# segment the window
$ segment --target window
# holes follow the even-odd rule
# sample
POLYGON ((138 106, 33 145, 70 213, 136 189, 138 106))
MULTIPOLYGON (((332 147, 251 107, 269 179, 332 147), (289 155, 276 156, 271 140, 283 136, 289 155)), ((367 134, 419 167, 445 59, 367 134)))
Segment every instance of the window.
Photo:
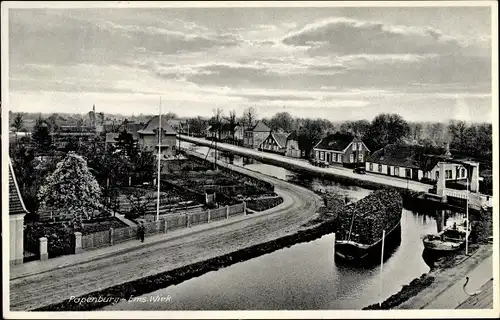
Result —
POLYGON ((362 162, 363 162, 364 158, 363 153, 359 153, 359 161, 362 162))
POLYGON ((352 150, 355 151, 356 151, 356 143, 352 143, 352 150))
POLYGON ((445 179, 452 179, 452 170, 446 170, 445 173, 445 179))
POLYGON ((362 144, 360 141, 358 144, 358 150, 361 151, 362 149, 362 144))
POLYGON ((355 162, 354 161, 354 154, 350 154, 350 158, 349 158, 351 163, 355 162))
POLYGON ((320 154, 320 160, 324 160, 325 153, 322 151, 320 154))
POLYGON ((436 171, 436 180, 439 180, 439 171, 436 171))
POLYGON ((319 151, 317 151, 315 152, 316 156, 316 159, 319 159, 319 151))
POLYGON ((343 158, 342 154, 338 154, 338 158, 337 159, 339 163, 342 163, 342 156, 343 158))
POLYGON ((338 154, 334 153, 332 155, 332 162, 337 162, 337 155, 338 154))
POLYGON ((394 175, 399 176, 399 167, 394 167, 394 175))
POLYGON ((373 171, 373 163, 369 163, 369 171, 373 171))
POLYGON ((378 172, 381 173, 382 173, 382 166, 380 163, 378 167, 378 172))
POLYGON ((462 178, 466 177, 466 175, 465 168, 461 168, 461 176, 462 178))
POLYGON ((405 176, 408 178, 412 177, 411 176, 411 169, 406 169, 405 172, 405 176))

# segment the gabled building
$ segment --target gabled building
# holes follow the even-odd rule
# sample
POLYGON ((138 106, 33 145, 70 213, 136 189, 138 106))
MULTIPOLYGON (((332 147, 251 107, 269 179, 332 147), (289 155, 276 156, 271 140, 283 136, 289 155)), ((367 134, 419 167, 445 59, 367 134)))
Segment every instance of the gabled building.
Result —
POLYGON ((286 147, 285 155, 289 157, 298 158, 302 157, 305 155, 303 151, 299 148, 298 137, 297 132, 295 131, 293 132, 287 136, 286 147))
POLYGON ((467 169, 464 165, 452 160, 449 150, 431 150, 427 148, 415 146, 391 144, 376 151, 367 158, 365 166, 367 172, 375 173, 403 178, 420 181, 421 180, 435 181, 439 180, 440 175, 443 173, 446 181, 459 180, 463 180, 467 179, 467 169), (438 163, 444 163, 444 172, 440 172, 438 163))
MULTIPOLYGON (((158 144, 159 121, 159 116, 155 116, 149 120, 143 128, 137 131, 138 135, 138 143, 141 148, 152 148, 157 150, 159 146, 158 144)), ((167 158, 172 157, 175 153, 177 137, 177 133, 169 124, 167 119, 162 117, 161 122, 161 143, 160 147, 163 158, 167 158)))
POLYGON ((263 121, 258 121, 255 126, 244 131, 243 146, 251 148, 258 149, 260 145, 268 136, 271 130, 263 121))
POLYGON ((321 140, 313 148, 314 160, 323 161, 329 164, 341 164, 347 166, 356 166, 357 164, 364 163, 370 151, 361 139, 352 135, 339 133, 329 135, 321 140))
POLYGON ((271 131, 267 137, 263 140, 258 149, 262 151, 264 151, 276 153, 280 154, 285 155, 286 151, 286 148, 287 138, 289 135, 288 133, 284 133, 274 132, 271 131))
POLYGON ((19 264, 23 264, 24 248, 24 218, 28 211, 25 206, 17 183, 11 160, 9 159, 9 232, 10 256, 9 260, 11 265, 19 264))

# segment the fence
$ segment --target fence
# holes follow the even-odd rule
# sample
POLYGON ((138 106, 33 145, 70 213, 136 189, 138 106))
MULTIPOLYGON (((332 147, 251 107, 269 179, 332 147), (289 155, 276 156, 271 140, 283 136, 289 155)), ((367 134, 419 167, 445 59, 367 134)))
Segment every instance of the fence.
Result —
MULTIPOLYGON (((224 219, 241 214, 246 214, 246 203, 242 202, 231 206, 227 206, 203 211, 191 212, 180 214, 170 214, 166 215, 159 220, 145 223, 145 235, 152 235, 189 227, 195 225, 202 224, 224 219)), ((108 230, 94 233, 81 236, 81 242, 77 240, 76 243, 81 243, 81 248, 76 248, 75 251, 78 252, 107 246, 135 239, 137 238, 137 232, 138 226, 128 227, 108 230)))

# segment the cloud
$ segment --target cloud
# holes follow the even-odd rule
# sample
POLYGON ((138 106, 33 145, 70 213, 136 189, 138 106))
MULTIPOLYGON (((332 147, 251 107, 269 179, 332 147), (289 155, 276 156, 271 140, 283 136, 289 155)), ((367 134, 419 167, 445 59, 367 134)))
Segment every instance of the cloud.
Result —
POLYGON ((455 38, 444 35, 438 30, 429 27, 421 28, 392 25, 379 22, 365 21, 343 18, 332 18, 312 23, 299 30, 286 35, 282 40, 285 45, 302 46, 310 47, 314 53, 328 52, 345 55, 354 54, 437 54, 446 54, 460 51, 463 47, 455 38))
POLYGON ((190 27, 190 31, 181 31, 150 25, 119 24, 111 21, 105 21, 80 17, 76 18, 70 15, 62 15, 60 11, 31 10, 27 11, 19 10, 11 10, 9 22, 9 49, 11 64, 22 64, 27 62, 44 64, 67 64, 90 63, 99 64, 118 63, 135 59, 139 55, 144 55, 157 53, 168 54, 203 51, 214 47, 228 47, 237 45, 239 40, 229 35, 221 36, 214 34, 197 32, 198 28, 190 27))

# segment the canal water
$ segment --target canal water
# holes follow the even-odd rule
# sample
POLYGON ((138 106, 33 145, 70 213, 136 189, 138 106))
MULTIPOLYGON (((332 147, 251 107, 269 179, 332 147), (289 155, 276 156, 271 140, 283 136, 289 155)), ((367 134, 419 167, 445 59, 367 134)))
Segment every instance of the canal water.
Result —
MULTIPOLYGON (((430 271, 422 256, 423 249, 422 238, 425 234, 438 232, 438 226, 434 213, 418 213, 403 209, 401 224, 401 241, 384 263, 382 275, 380 275, 380 266, 362 267, 349 266, 335 261, 334 252, 333 235, 327 235, 311 242, 298 244, 212 272, 128 301, 124 300, 115 305, 107 306, 102 310, 287 310, 300 309, 305 310, 360 309, 374 303, 383 301, 421 274, 430 271)), ((367 195, 369 190, 315 180, 306 182, 314 188, 342 190, 355 200, 367 195)), ((242 164, 245 159, 238 158, 234 163, 259 171, 282 178, 297 178, 294 174, 281 168, 257 163, 242 164)), ((446 226, 463 220, 463 215, 446 211, 446 226)), ((204 151, 201 147, 196 149, 204 151)))

